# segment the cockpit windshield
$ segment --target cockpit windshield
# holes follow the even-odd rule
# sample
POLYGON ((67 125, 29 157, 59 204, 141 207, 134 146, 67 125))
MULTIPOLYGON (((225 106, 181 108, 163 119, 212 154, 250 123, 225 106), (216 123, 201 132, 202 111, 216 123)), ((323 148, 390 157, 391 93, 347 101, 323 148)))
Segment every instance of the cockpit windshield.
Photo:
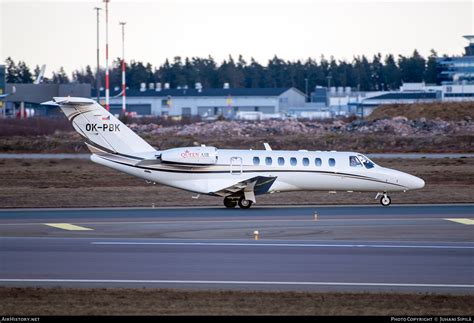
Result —
POLYGON ((363 155, 358 155, 358 157, 361 162, 364 166, 365 168, 370 169, 374 167, 375 167, 375 163, 370 160, 370 159, 363 155))
POLYGON ((356 156, 349 156, 349 163, 351 167, 363 167, 363 166, 359 160, 356 156))

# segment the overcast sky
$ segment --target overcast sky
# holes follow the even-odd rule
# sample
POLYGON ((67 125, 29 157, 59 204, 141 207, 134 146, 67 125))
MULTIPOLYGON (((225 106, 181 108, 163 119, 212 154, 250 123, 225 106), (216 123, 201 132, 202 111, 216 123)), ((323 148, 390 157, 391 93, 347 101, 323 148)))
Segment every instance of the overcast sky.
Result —
MULTIPOLYGON (((165 58, 212 55, 219 62, 231 55, 242 54, 247 60, 251 57, 264 64, 275 55, 287 60, 304 59, 308 57, 333 56, 337 59, 351 60, 354 56, 363 54, 371 56, 377 52, 410 55, 416 47, 426 57, 433 48, 440 54, 462 54, 466 42, 461 35, 474 34, 473 1, 372 1, 264 0, 177 0, 129 1, 111 0, 109 7, 109 29, 110 57, 121 56, 121 30, 118 21, 126 21, 126 58, 150 62, 155 66, 162 64, 165 58)), ((30 66, 47 64, 46 76, 63 65, 68 73, 87 64, 96 65, 96 18, 94 6, 104 7, 101 1, 76 0, 44 1, 0 0, 0 53, 2 60, 10 55, 15 61, 24 60, 30 66)), ((105 17, 101 12, 101 65, 105 65, 105 17)))

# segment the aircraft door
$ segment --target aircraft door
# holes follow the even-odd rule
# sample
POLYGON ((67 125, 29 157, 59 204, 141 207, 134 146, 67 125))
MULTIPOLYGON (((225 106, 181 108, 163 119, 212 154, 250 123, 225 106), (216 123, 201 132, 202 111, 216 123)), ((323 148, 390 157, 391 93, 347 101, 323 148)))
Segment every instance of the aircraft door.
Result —
POLYGON ((243 166, 242 163, 242 158, 240 157, 231 157, 230 162, 230 173, 233 175, 241 175, 242 173, 243 166))

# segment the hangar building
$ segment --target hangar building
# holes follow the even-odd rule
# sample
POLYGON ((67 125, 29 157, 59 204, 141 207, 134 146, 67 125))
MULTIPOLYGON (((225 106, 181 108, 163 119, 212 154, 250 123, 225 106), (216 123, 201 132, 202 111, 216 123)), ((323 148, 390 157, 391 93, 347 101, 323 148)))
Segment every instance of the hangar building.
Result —
MULTIPOLYGON (((241 113, 260 113, 266 115, 277 115, 286 113, 290 107, 305 105, 305 94, 295 88, 213 88, 203 89, 198 87, 193 89, 185 88, 172 89, 163 87, 159 84, 150 84, 146 89, 143 85, 140 89, 128 89, 126 95, 128 112, 134 112, 139 115, 172 116, 198 116, 210 118, 221 115, 225 117, 234 117, 241 113)), ((110 104, 111 112, 118 115, 121 111, 122 101, 120 90, 116 88, 111 94, 110 104)))

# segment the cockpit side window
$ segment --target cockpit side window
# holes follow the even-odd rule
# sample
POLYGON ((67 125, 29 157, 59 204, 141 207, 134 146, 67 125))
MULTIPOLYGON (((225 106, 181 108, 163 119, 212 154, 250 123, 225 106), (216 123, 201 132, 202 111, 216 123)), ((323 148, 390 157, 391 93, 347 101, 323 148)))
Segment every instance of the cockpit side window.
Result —
POLYGON ((349 156, 349 163, 351 167, 363 167, 361 163, 357 157, 355 156, 349 156))
POLYGON ((369 159, 366 157, 362 155, 358 155, 358 157, 359 159, 366 169, 370 169, 374 167, 375 167, 375 163, 374 163, 369 159))

